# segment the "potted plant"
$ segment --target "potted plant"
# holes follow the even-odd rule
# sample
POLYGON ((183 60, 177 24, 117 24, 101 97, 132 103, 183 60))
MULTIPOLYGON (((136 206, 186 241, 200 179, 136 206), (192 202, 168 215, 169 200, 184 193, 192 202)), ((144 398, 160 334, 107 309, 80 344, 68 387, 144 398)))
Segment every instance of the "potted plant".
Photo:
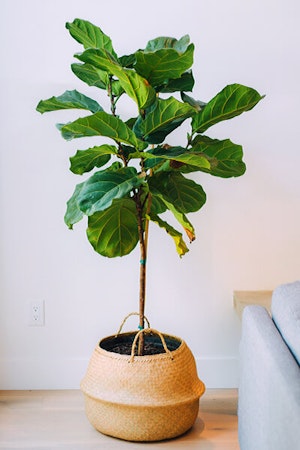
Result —
POLYGON ((84 217, 88 217, 87 238, 97 253, 110 258, 127 255, 139 244, 140 256, 139 332, 122 333, 102 339, 93 354, 81 388, 85 394, 87 415, 93 425, 103 433, 129 440, 150 441, 178 436, 191 427, 196 419, 200 397, 204 391, 204 385, 198 378, 193 355, 182 339, 145 327, 145 301, 148 233, 150 221, 164 229, 174 242, 180 258, 189 250, 182 233, 166 221, 163 214, 170 211, 190 243, 195 239, 195 229, 186 214, 200 210, 206 200, 205 191, 188 175, 198 171, 224 178, 241 176, 245 171, 242 147, 230 141, 213 139, 206 135, 206 131, 216 123, 232 118, 253 108, 263 97, 254 89, 238 84, 228 85, 207 103, 198 100, 187 94, 193 90, 194 80, 192 71, 194 46, 187 35, 178 40, 170 37, 158 37, 148 42, 145 48, 121 57, 116 54, 110 38, 98 27, 85 20, 77 19, 66 25, 72 37, 83 45, 83 51, 75 55, 77 61, 71 65, 72 72, 87 85, 97 88, 109 97, 109 111, 93 99, 75 90, 39 102, 37 110, 41 113, 63 109, 82 109, 88 112, 73 122, 57 125, 65 140, 93 136, 106 137, 109 141, 80 151, 70 158, 72 172, 81 175, 94 170, 92 175, 77 185, 67 205, 65 221, 70 228, 84 217), (166 138, 186 121, 190 121, 190 130, 187 134, 185 145, 169 145, 166 138), (120 117, 118 113, 118 101, 125 96, 129 97, 137 107, 134 117, 120 117))

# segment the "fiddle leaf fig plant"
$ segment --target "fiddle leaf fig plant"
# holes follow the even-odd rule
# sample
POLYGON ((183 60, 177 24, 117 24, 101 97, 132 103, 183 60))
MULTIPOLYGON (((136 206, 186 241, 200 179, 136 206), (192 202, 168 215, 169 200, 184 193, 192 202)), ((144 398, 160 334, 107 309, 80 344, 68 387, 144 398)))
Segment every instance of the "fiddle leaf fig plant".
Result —
POLYGON ((242 176, 245 171, 242 147, 230 141, 213 139, 204 133, 215 124, 232 118, 252 109, 263 97, 254 89, 238 84, 230 84, 206 103, 191 96, 194 85, 194 79, 192 71, 194 47, 187 35, 178 40, 171 37, 158 37, 148 42, 145 48, 128 55, 120 56, 115 51, 111 40, 100 28, 85 20, 76 19, 71 23, 67 23, 66 27, 73 38, 84 47, 81 52, 74 55, 77 61, 70 66, 74 75, 91 87, 99 89, 99 102, 76 90, 72 90, 39 102, 36 109, 41 113, 66 109, 81 109, 86 112, 75 121, 57 125, 63 138, 68 140, 92 136, 107 138, 107 143, 99 140, 99 145, 78 151, 70 159, 70 170, 75 174, 82 175, 93 171, 92 175, 77 185, 68 203, 64 221, 70 229, 86 215, 88 219, 87 238, 97 253, 110 258, 127 255, 139 244, 140 248, 140 328, 144 328, 145 294, 145 281, 147 258, 147 245, 149 220, 163 229, 174 241, 175 247, 180 257, 189 251, 185 240, 192 242, 195 238, 195 229, 186 215, 201 209, 207 199, 203 187, 186 175, 198 171, 225 178, 242 176), (167 140, 169 135, 185 122, 190 122, 185 144, 170 145, 167 140), (121 117, 118 112, 118 101, 126 95, 135 103, 135 117, 121 117), (167 211, 172 213, 179 226, 175 228, 165 220, 163 214, 167 211))

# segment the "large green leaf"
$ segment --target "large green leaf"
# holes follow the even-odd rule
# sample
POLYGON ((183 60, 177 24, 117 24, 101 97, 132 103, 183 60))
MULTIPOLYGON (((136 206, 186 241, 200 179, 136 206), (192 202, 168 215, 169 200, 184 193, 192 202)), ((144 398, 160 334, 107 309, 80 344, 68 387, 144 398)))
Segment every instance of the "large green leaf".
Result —
POLYGON ((172 212, 175 218, 183 228, 188 237, 190 241, 191 242, 196 239, 194 227, 193 226, 186 216, 186 215, 181 212, 179 212, 175 205, 166 200, 166 198, 162 195, 157 195, 152 197, 159 199, 163 202, 168 210, 172 212))
MULTIPOLYGON (((84 214, 79 207, 79 196, 86 182, 81 183, 76 186, 74 191, 71 197, 67 203, 67 208, 64 219, 67 226, 72 229, 74 224, 78 222, 83 218, 84 214)), ((113 172, 111 171, 116 171, 120 170, 122 166, 116 162, 107 170, 113 172)))
POLYGON ((146 80, 133 70, 129 69, 118 69, 114 71, 114 75, 118 77, 120 83, 125 92, 135 101, 139 109, 145 109, 152 105, 156 100, 156 91, 149 84, 147 80, 146 80))
POLYGON ((119 199, 125 197, 132 190, 139 187, 144 181, 142 177, 138 176, 136 169, 132 167, 126 167, 116 171, 105 170, 97 172, 85 182, 79 194, 77 199, 79 207, 84 213, 90 216, 97 212, 102 211, 110 207, 114 199, 119 199))
POLYGON ((96 68, 90 64, 72 63, 71 68, 73 72, 78 78, 86 83, 90 86, 94 86, 102 89, 106 89, 109 84, 109 78, 108 73, 104 71, 96 68))
POLYGON ((86 117, 78 119, 68 124, 58 125, 63 137, 67 140, 84 137, 95 136, 105 136, 110 138, 117 142, 124 143, 141 150, 146 148, 147 144, 137 138, 135 134, 122 120, 103 111, 86 117))
POLYGON ((167 209, 166 203, 162 201, 159 195, 152 195, 151 193, 151 209, 150 207, 151 214, 160 214, 164 213, 167 209))
POLYGON ((189 96, 183 92, 181 92, 181 97, 184 102, 186 102, 195 108, 197 111, 198 112, 202 110, 206 104, 206 103, 203 102, 199 100, 196 100, 190 96, 189 96))
POLYGON ((69 31, 72 37, 76 40, 86 48, 93 48, 106 49, 117 58, 117 56, 113 48, 112 43, 110 37, 103 33, 101 29, 90 22, 85 20, 80 19, 76 19, 71 23, 66 23, 66 27, 69 31))
POLYGON ((96 68, 93 65, 89 64, 74 63, 70 65, 73 72, 78 78, 86 83, 90 86, 94 86, 102 89, 106 89, 109 83, 109 78, 108 73, 104 71, 96 68))
POLYGON ((149 41, 148 42, 144 51, 147 52, 154 52, 158 50, 172 48, 176 50, 180 54, 184 53, 187 49, 190 42, 190 38, 189 35, 184 35, 183 37, 178 40, 176 38, 163 36, 155 38, 149 41))
POLYGON ((101 212, 98 212, 89 217, 88 223, 87 236, 95 251, 104 256, 111 257, 123 256, 129 254, 136 246, 139 240, 137 214, 135 202, 132 199, 124 198, 115 200, 109 208, 101 212))
POLYGON ((135 62, 136 61, 135 54, 132 54, 128 55, 124 55, 120 57, 119 56, 119 61, 122 67, 131 68, 133 68, 133 65, 135 62))
POLYGON ((108 73, 117 77, 123 89, 136 103, 140 109, 144 109, 150 106, 156 100, 156 92, 149 84, 147 80, 142 77, 132 69, 123 68, 115 58, 108 52, 104 50, 94 49, 89 49, 79 55, 76 55, 78 59, 86 63, 91 64, 99 69, 108 71, 108 73))
POLYGON ((83 213, 80 209, 78 205, 78 197, 84 184, 84 182, 77 185, 76 186, 74 191, 70 199, 68 200, 67 205, 67 209, 64 218, 64 220, 67 226, 71 229, 72 229, 74 224, 78 222, 82 219, 84 214, 83 213))
POLYGON ((111 155, 117 155, 118 151, 115 146, 109 145, 103 144, 105 145, 97 146, 84 150, 78 150, 74 156, 70 158, 71 165, 70 168, 71 171, 76 174, 82 174, 90 171, 95 167, 101 167, 106 164, 109 160, 111 155))
POLYGON ((209 171, 211 166, 210 159, 199 149, 195 146, 196 148, 188 149, 181 147, 174 147, 162 148, 158 147, 152 150, 145 152, 137 152, 131 155, 131 157, 140 157, 146 159, 152 159, 159 160, 159 159, 178 162, 178 163, 191 165, 199 169, 209 171))
POLYGON ((165 48, 152 52, 146 52, 141 50, 136 53, 136 62, 134 65, 135 70, 143 77, 147 79, 152 86, 158 86, 163 84, 170 79, 177 79, 193 65, 193 59, 194 45, 190 44, 184 53, 180 53, 173 48, 165 48))
MULTIPOLYGON (((90 86, 94 86, 103 89, 108 89, 109 83, 109 76, 107 72, 103 70, 97 68, 90 64, 73 63, 71 66, 72 71, 78 78, 86 83, 90 86)), ((125 92, 124 91, 120 84, 118 80, 112 80, 112 92, 114 96, 118 97, 125 92)))
POLYGON ((246 169, 244 162, 242 161, 243 155, 242 146, 235 144, 228 139, 222 140, 212 139, 206 136, 198 135, 194 140, 192 144, 193 146, 191 152, 200 152, 210 160, 210 168, 200 168, 201 171, 207 172, 212 175, 225 178, 232 177, 237 177, 243 175, 246 169))
POLYGON ((171 79, 167 81, 164 85, 156 87, 156 91, 163 93, 181 92, 186 91, 192 91, 192 90, 194 86, 194 80, 193 75, 191 71, 187 71, 182 74, 179 78, 175 79, 171 79))
POLYGON ((160 172, 153 175, 148 181, 150 192, 156 195, 161 195, 166 201, 174 206, 178 212, 185 214, 190 212, 194 212, 200 209, 204 204, 206 200, 206 195, 202 187, 190 179, 185 178, 180 172, 169 171, 171 172, 160 172))
POLYGON ((194 116, 192 123, 193 132, 202 133, 215 124, 221 121, 230 119, 252 109, 263 97, 255 89, 238 84, 233 84, 227 86, 211 100, 206 105, 198 114, 194 116))
POLYGON ((90 64, 99 69, 106 71, 108 74, 113 75, 112 69, 113 71, 116 66, 122 68, 117 58, 116 58, 108 51, 104 49, 91 48, 84 50, 84 52, 73 55, 81 61, 87 64, 90 64))
POLYGON ((57 97, 54 96, 46 100, 41 100, 37 106, 36 110, 42 113, 65 109, 82 109, 91 111, 93 113, 100 111, 103 111, 103 108, 94 100, 77 91, 76 89, 71 91, 66 91, 61 95, 57 97))
POLYGON ((139 137, 141 137, 147 142, 154 144, 158 144, 164 141, 167 135, 177 128, 185 120, 195 114, 196 110, 191 106, 185 103, 179 101, 173 97, 166 99, 158 99, 154 106, 147 112, 145 119, 139 118, 136 123, 133 129, 139 137))
POLYGON ((175 229, 165 221, 162 220, 158 215, 152 214, 146 217, 158 225, 162 228, 165 229, 168 234, 173 238, 176 248, 177 252, 179 255, 181 257, 189 251, 189 250, 184 241, 182 237, 182 234, 175 229))

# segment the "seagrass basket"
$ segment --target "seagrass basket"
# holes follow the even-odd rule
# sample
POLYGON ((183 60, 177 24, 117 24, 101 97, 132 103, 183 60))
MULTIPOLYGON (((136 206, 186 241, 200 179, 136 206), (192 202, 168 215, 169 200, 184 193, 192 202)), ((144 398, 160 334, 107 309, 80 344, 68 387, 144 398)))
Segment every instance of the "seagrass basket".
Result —
POLYGON ((203 383, 198 377, 194 357, 185 342, 178 337, 162 334, 154 329, 149 328, 144 330, 145 339, 154 341, 157 345, 161 345, 161 352, 153 355, 135 356, 136 343, 141 332, 124 333, 102 339, 94 350, 85 376, 81 383, 81 389, 84 393, 86 413, 91 424, 101 433, 129 441, 156 441, 176 437, 184 433, 192 427, 197 417, 199 406, 199 399, 206 389, 203 383), (117 339, 117 343, 128 340, 132 343, 131 355, 119 354, 109 350, 115 344, 117 339))

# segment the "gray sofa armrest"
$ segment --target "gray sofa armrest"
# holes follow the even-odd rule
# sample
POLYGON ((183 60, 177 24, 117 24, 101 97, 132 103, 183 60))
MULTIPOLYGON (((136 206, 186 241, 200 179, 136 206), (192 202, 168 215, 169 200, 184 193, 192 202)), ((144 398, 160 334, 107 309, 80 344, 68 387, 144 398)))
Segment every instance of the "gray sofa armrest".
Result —
POLYGON ((272 305, 271 309, 272 313, 272 318, 283 338, 299 365, 300 363, 300 281, 295 281, 295 282, 284 284, 279 286, 274 290, 272 298, 272 305))
POLYGON ((249 306, 244 309, 242 324, 242 336, 240 346, 240 373, 238 415, 239 439, 241 450, 298 450, 300 446, 300 369, 296 361, 286 345, 267 311, 262 306, 249 306))

